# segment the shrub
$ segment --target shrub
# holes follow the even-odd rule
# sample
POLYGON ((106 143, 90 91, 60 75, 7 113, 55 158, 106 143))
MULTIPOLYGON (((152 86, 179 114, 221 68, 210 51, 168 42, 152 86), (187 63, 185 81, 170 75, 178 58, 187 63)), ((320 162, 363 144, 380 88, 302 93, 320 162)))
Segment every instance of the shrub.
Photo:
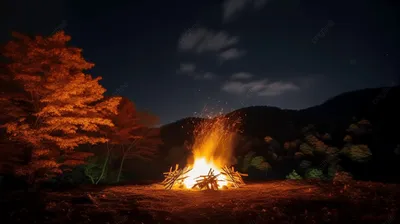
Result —
POLYGON ((260 156, 257 156, 255 157, 251 160, 250 165, 260 170, 262 170, 262 163, 266 161, 265 160, 264 157, 260 156))
POLYGON ((308 179, 324 179, 324 176, 322 170, 313 168, 312 169, 308 169, 305 174, 305 178, 308 179))
POLYGON ((343 140, 343 141, 347 143, 351 143, 352 141, 352 137, 350 135, 346 135, 343 140))
POLYGON ((286 179, 296 180, 300 180, 303 179, 294 169, 291 173, 286 176, 286 179))
POLYGON ((264 139, 265 142, 268 143, 272 143, 270 142, 274 139, 272 137, 268 136, 267 135, 264 139))
POLYGON ((251 151, 250 152, 246 154, 243 160, 242 169, 243 172, 247 172, 248 169, 250 165, 254 155, 255 155, 255 152, 251 151))
POLYGON ((361 145, 350 145, 345 147, 341 152, 344 155, 352 160, 352 161, 362 163, 367 162, 372 158, 372 154, 368 146, 367 145, 363 145, 359 144, 361 145))
POLYGON ((340 172, 336 172, 334 177, 333 181, 339 183, 347 183, 352 181, 353 179, 352 175, 350 173, 341 171, 340 172))
POLYGON ((300 146, 300 152, 301 152, 305 155, 313 156, 313 149, 310 145, 306 143, 302 143, 300 146))

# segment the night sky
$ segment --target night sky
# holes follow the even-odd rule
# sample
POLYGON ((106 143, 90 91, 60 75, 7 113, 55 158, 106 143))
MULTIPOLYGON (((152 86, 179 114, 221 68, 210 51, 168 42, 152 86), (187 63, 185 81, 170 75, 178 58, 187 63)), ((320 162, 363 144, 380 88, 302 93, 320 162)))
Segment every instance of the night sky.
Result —
POLYGON ((205 107, 215 113, 222 110, 226 112, 243 107, 255 105, 266 105, 292 109, 301 109, 319 104, 331 97, 346 91, 372 87, 388 86, 399 82, 395 65, 399 58, 399 35, 395 32, 397 19, 395 4, 388 1, 360 1, 250 0, 153 1, 145 0, 126 1, 9 0, 1 2, 1 44, 9 40, 11 30, 29 34, 49 35, 62 28, 71 36, 73 45, 84 49, 84 57, 97 65, 88 72, 94 76, 103 76, 102 85, 108 90, 108 94, 117 94, 130 98, 139 108, 151 111, 159 116, 163 124, 189 116, 197 116, 205 107))

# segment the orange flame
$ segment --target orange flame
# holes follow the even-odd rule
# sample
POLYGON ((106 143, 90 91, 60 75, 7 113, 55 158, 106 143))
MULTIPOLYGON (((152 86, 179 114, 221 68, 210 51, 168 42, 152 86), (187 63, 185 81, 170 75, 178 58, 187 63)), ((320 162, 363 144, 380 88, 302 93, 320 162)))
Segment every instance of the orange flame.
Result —
MULTIPOLYGON (((210 169, 214 170, 214 175, 220 174, 223 166, 231 164, 232 149, 234 137, 235 137, 234 132, 239 122, 232 122, 227 118, 221 116, 210 121, 206 121, 197 127, 194 132, 195 140, 193 147, 193 163, 188 163, 192 170, 186 174, 187 178, 183 181, 183 185, 187 188, 192 188, 196 183, 197 178, 203 175, 207 175, 210 169)), ((228 185, 227 177, 221 174, 218 178, 219 189, 228 185)))

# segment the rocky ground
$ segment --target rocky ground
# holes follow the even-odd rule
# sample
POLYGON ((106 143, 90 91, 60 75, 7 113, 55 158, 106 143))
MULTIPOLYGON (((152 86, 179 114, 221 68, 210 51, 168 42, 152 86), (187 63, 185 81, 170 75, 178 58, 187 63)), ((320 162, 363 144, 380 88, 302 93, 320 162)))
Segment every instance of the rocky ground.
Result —
POLYGON ((400 202, 400 185, 393 185, 367 182, 335 183, 308 182, 298 181, 275 181, 271 182, 248 184, 242 188, 219 191, 164 190, 161 185, 131 186, 88 187, 58 192, 51 191, 31 192, 16 191, 12 192, 1 192, 1 223, 104 223, 115 224, 142 223, 235 223, 251 224, 262 223, 376 223, 389 224, 400 223, 400 217, 396 216, 400 202))

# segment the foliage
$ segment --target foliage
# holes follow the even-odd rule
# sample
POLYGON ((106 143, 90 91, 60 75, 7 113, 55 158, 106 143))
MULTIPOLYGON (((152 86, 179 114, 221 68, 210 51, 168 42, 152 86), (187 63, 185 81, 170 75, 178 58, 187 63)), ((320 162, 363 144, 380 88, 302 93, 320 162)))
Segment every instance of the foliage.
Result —
POLYGON ((313 153, 314 149, 307 143, 302 143, 300 146, 300 152, 304 154, 304 155, 313 156, 313 153))
POLYGON ((255 152, 251 151, 249 152, 245 155, 245 156, 243 160, 242 169, 243 172, 247 172, 247 171, 251 164, 253 157, 255 154, 255 152))
POLYGON ((257 156, 253 158, 252 159, 250 163, 250 166, 252 166, 260 170, 266 169, 265 168, 265 164, 263 164, 265 161, 264 157, 260 156, 257 156))
POLYGON ((346 146, 342 149, 341 153, 352 160, 353 161, 362 163, 367 162, 372 159, 372 154, 368 146, 360 144, 361 145, 350 145, 346 146))
POLYGON ((317 153, 324 153, 327 148, 327 145, 323 144, 325 143, 316 137, 316 136, 310 134, 306 136, 305 137, 305 141, 315 150, 311 150, 317 153))
POLYGON ((272 166, 267 162, 262 162, 258 168, 259 169, 263 171, 268 171, 272 169, 272 166))
POLYGON ((329 133, 325 133, 322 137, 323 140, 326 141, 332 140, 332 138, 330 134, 329 133))
POLYGON ((264 140, 266 143, 270 143, 273 139, 272 137, 268 136, 267 135, 264 139, 264 140))
POLYGON ((292 141, 288 142, 285 142, 284 145, 284 149, 287 150, 296 150, 299 145, 297 141, 292 141))
POLYGON ((14 81, 13 76, 9 70, 6 65, 0 64, 0 106, 2 109, 0 112, 0 120, 3 124, 4 121, 7 122, 11 120, 15 120, 22 116, 24 116, 29 109, 30 105, 26 103, 26 99, 28 98, 28 94, 23 91, 23 88, 14 81))
POLYGON ((343 141, 347 143, 351 143, 352 141, 352 137, 350 135, 346 135, 343 140, 343 141))
POLYGON ((343 183, 347 183, 352 181, 353 179, 352 175, 350 173, 342 171, 338 172, 336 172, 333 180, 334 182, 343 183))
POLYGON ((355 139, 357 144, 358 142, 359 144, 360 139, 371 134, 372 132, 372 127, 371 123, 367 120, 361 120, 357 122, 350 125, 346 131, 351 138, 351 139, 345 137, 344 141, 345 140, 347 142, 354 142, 355 139))
POLYGON ((144 160, 148 160, 154 157, 157 151, 159 146, 162 142, 160 136, 160 128, 152 127, 158 123, 158 117, 147 112, 141 112, 137 110, 133 102, 132 103, 129 99, 123 98, 118 108, 118 113, 111 117, 112 120, 115 125, 108 130, 107 130, 106 134, 111 140, 111 145, 116 145, 120 148, 117 152, 120 156, 120 164, 116 181, 119 183, 125 160, 138 158, 144 160))
MULTIPOLYGON (((299 151, 294 153, 294 158, 298 161, 300 169, 306 169, 305 178, 314 178, 333 179, 338 171, 338 167, 341 160, 339 156, 345 156, 356 162, 363 163, 368 161, 372 158, 372 154, 369 148, 366 144, 352 144, 355 137, 358 142, 371 131, 371 123, 367 120, 362 120, 350 125, 346 131, 348 133, 344 139, 346 143, 343 149, 340 150, 336 147, 325 144, 325 140, 331 142, 332 138, 328 133, 320 134, 315 126, 309 125, 302 130, 304 138, 299 148, 299 151), (326 172, 326 178, 324 175, 326 172)), ((288 141, 285 145, 285 149, 291 148, 288 141)))
POLYGON ((305 174, 305 178, 308 179, 323 179, 324 177, 322 170, 313 168, 309 169, 308 169, 305 174))
POLYGON ((329 133, 319 134, 315 126, 308 125, 310 126, 303 128, 303 132, 304 136, 303 142, 300 144, 299 151, 294 154, 295 158, 299 161, 299 167, 301 170, 305 170, 305 178, 321 178, 326 179, 323 173, 326 171, 328 179, 332 179, 336 171, 339 159, 338 156, 339 149, 335 147, 326 144, 324 141, 331 141, 332 139, 329 133))
POLYGON ((119 145, 123 150, 123 155, 128 158, 135 158, 148 159, 154 156, 157 150, 157 147, 162 143, 159 134, 159 129, 151 127, 158 123, 158 117, 146 112, 137 111, 135 104, 128 99, 123 98, 118 108, 118 114, 112 117, 112 120, 115 125, 111 128, 107 134, 111 140, 111 144, 119 145))
POLYGON ((351 124, 347 130, 348 132, 352 133, 356 133, 360 131, 360 129, 358 125, 356 124, 351 124))
POLYGON ((294 169, 291 173, 286 176, 286 179, 296 180, 300 180, 303 179, 294 169))
POLYGON ((11 62, 8 67, 11 77, 22 89, 21 95, 25 98, 17 98, 13 96, 7 99, 9 104, 24 110, 20 115, 18 120, 12 120, 5 124, 7 132, 12 140, 24 143, 31 148, 32 159, 28 165, 19 167, 15 172, 20 175, 27 176, 33 181, 37 181, 43 178, 49 178, 61 173, 61 166, 74 166, 82 163, 88 154, 74 155, 74 148, 82 144, 88 144, 106 143, 108 139, 97 134, 102 128, 113 127, 113 122, 105 116, 117 113, 116 109, 121 98, 115 97, 105 99, 103 95, 106 91, 99 83, 102 77, 94 78, 82 72, 91 68, 95 65, 85 61, 81 54, 82 49, 66 46, 71 37, 60 32, 49 37, 37 37, 33 39, 17 33, 12 33, 15 38, 6 45, 4 54, 11 62), (74 160, 65 160, 61 162, 57 160, 61 156, 73 156, 74 160), (26 106, 20 108, 21 102, 26 106))
MULTIPOLYGON (((90 158, 89 158, 87 162, 84 167, 84 174, 88 177, 92 184, 95 184, 102 180, 106 179, 107 177, 107 171, 106 169, 104 173, 103 170, 103 162, 99 156, 94 156, 90 158)), ((106 168, 107 170, 107 165, 106 168)))
POLYGON ((336 155, 340 150, 336 147, 334 147, 328 146, 325 152, 330 155, 336 155))
POLYGON ((372 143, 371 140, 373 139, 371 135, 372 131, 372 127, 371 123, 367 120, 361 120, 357 122, 355 119, 355 122, 349 126, 350 127, 346 130, 347 134, 344 139, 345 145, 339 153, 341 157, 348 158, 347 163, 348 163, 347 170, 353 170, 353 167, 357 167, 356 164, 351 164, 351 162, 362 164, 371 161, 372 157, 372 153, 368 145, 372 143))

